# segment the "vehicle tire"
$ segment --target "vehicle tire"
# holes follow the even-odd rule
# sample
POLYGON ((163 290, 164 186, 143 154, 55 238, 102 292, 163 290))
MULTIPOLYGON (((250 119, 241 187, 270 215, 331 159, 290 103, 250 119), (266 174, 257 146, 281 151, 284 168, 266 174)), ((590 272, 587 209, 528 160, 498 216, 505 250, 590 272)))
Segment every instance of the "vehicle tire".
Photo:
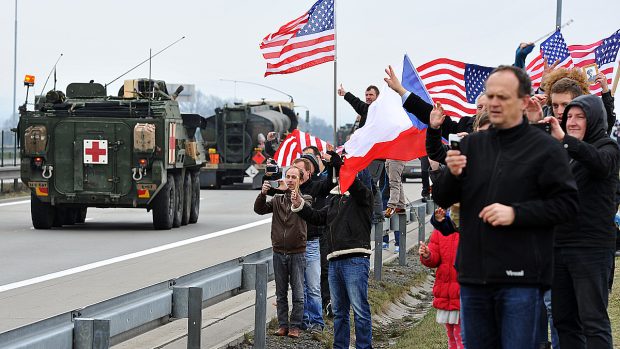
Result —
POLYGON ((152 208, 152 212, 154 228, 158 230, 168 230, 172 228, 175 214, 176 190, 173 174, 167 174, 167 182, 157 195, 154 200, 152 208))
POLYGON ((189 222, 191 208, 192 200, 192 177, 190 171, 186 170, 184 177, 183 186, 183 203, 182 214, 181 225, 187 225, 189 222))
POLYGON ((77 207, 76 222, 76 223, 80 224, 84 224, 87 214, 87 206, 82 206, 78 208, 77 207))
POLYGON ((192 224, 196 223, 198 221, 200 206, 200 185, 199 170, 191 174, 192 181, 191 182, 192 187, 191 192, 191 206, 189 219, 189 223, 192 224))
POLYGON ((54 218, 54 214, 55 208, 48 203, 41 202, 34 194, 31 194, 31 217, 34 229, 49 229, 53 226, 54 218))
POLYGON ((173 227, 175 228, 181 226, 183 210, 184 202, 184 192, 182 189, 182 181, 183 179, 180 174, 174 174, 175 196, 175 210, 173 222, 173 227))

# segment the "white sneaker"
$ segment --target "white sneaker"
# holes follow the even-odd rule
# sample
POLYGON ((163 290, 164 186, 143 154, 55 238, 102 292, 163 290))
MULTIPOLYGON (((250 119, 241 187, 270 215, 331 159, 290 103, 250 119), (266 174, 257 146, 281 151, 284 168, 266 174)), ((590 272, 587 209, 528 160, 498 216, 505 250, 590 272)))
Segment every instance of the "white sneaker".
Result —
POLYGON ((397 254, 399 253, 399 246, 396 246, 394 250, 394 253, 397 254))
POLYGON ((383 242, 382 247, 384 250, 388 250, 389 248, 389 243, 387 243, 383 242))

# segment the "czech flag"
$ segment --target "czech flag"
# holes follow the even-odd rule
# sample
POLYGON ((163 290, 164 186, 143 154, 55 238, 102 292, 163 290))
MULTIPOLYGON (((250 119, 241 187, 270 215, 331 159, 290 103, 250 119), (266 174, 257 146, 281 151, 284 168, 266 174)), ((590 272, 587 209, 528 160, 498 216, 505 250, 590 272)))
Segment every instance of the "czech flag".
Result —
MULTIPOLYGON (((357 173, 365 168, 375 159, 387 159, 409 161, 426 155, 425 139, 427 125, 422 123, 412 114, 407 113, 402 106, 401 96, 384 84, 378 98, 370 105, 365 125, 354 133, 344 146, 347 155, 343 166, 340 171, 340 182, 341 192, 345 192, 353 182, 357 173)), ((405 54, 403 66, 402 83, 404 87, 432 104, 431 100, 415 69, 405 54)))

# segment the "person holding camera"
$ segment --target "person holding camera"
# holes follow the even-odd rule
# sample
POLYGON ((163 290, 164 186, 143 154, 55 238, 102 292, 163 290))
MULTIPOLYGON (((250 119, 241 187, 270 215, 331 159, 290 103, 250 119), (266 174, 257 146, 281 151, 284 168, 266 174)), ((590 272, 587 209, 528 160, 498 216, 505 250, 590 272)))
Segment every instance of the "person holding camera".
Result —
POLYGON ((564 348, 612 348, 612 340, 610 323, 607 311, 609 278, 615 251, 615 234, 614 219, 617 209, 615 194, 617 185, 620 160, 620 150, 616 142, 608 137, 606 114, 602 100, 594 95, 583 95, 573 99, 564 109, 561 124, 556 117, 548 117, 544 120, 550 124, 552 137, 561 143, 571 160, 570 167, 576 180, 579 193, 579 213, 572 216, 556 228, 554 258, 554 276, 552 288, 552 308, 554 325, 559 335, 560 346, 564 348))
POLYGON ((466 348, 535 348, 538 340, 538 327, 542 306, 542 291, 552 285, 553 230, 555 226, 568 220, 576 214, 578 206, 578 193, 565 150, 552 138, 531 126, 524 114, 531 92, 530 78, 524 70, 510 66, 500 66, 492 71, 486 82, 487 109, 492 126, 488 131, 472 133, 460 141, 460 150, 448 150, 446 160, 447 167, 441 171, 434 186, 434 198, 440 207, 448 207, 460 201, 460 236, 457 260, 463 336, 466 348))
POLYGON ((286 192, 275 194, 271 200, 267 201, 267 193, 271 188, 269 181, 265 181, 259 194, 254 202, 254 211, 260 215, 272 213, 271 237, 273 252, 273 261, 276 287, 277 313, 279 328, 274 335, 296 338, 300 336, 304 306, 304 284, 305 256, 307 233, 307 224, 297 215, 291 212, 291 195, 294 194, 300 200, 310 203, 311 197, 306 195, 302 196, 299 192, 300 181, 304 176, 304 171, 294 166, 286 170, 284 182, 286 186, 286 192), (292 291, 292 309, 289 321, 287 292, 290 284, 292 291))

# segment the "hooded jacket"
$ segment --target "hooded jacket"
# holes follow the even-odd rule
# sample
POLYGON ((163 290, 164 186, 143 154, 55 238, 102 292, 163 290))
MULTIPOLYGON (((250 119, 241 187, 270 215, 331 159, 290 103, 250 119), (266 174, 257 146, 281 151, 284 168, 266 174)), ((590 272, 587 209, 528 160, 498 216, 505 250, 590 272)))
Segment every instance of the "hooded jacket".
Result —
POLYGON ((615 194, 618 182, 620 155, 619 145, 607 135, 607 115, 601 98, 594 95, 584 95, 576 98, 568 104, 565 109, 561 125, 565 132, 569 110, 575 107, 579 107, 584 111, 586 119, 586 128, 583 140, 578 139, 567 134, 564 138, 563 145, 571 159, 570 167, 576 181, 579 192, 580 212, 556 228, 556 247, 594 247, 615 248, 616 231, 614 225, 614 219, 617 209, 615 199, 615 194))
POLYGON ((552 281, 553 233, 555 226, 575 215, 578 209, 576 184, 569 167, 568 156, 559 143, 549 135, 529 125, 527 118, 523 118, 521 124, 509 129, 497 129, 493 127, 486 131, 475 132, 462 139, 460 146, 463 154, 467 156, 467 164, 462 174, 458 177, 451 174, 447 167, 442 170, 433 188, 433 196, 438 206, 447 207, 460 201, 460 239, 457 261, 460 283, 478 285, 550 286, 552 281), (482 221, 479 215, 483 208, 494 203, 510 206, 515 210, 514 222, 508 226, 493 226, 482 221))

